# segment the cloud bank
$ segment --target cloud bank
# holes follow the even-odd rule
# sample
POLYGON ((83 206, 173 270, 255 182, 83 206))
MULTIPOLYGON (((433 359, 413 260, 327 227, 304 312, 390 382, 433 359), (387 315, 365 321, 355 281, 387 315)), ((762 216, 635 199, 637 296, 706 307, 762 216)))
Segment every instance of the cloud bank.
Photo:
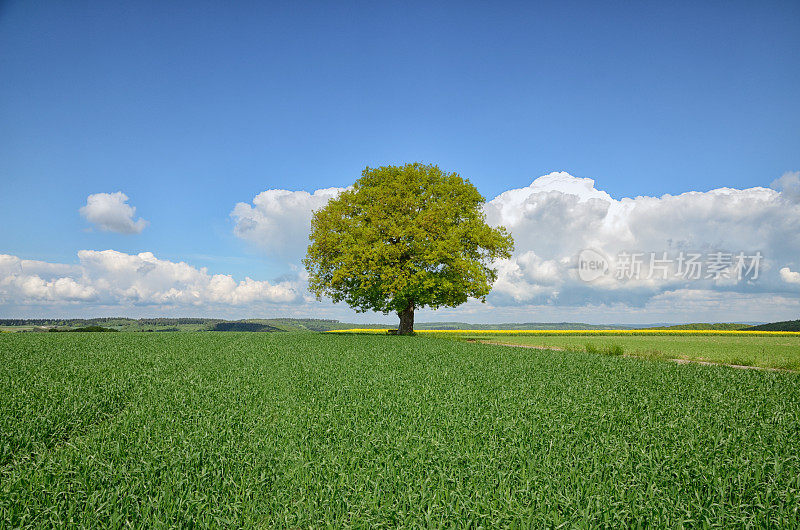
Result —
POLYGON ((486 213, 489 224, 506 226, 515 237, 516 251, 512 259, 499 263, 499 278, 494 290, 494 304, 553 303, 572 305, 620 302, 639 307, 664 292, 687 292, 730 291, 748 293, 786 292, 787 286, 778 271, 783 267, 797 267, 800 256, 800 240, 797 228, 800 224, 800 205, 783 191, 759 187, 741 190, 726 188, 658 197, 613 198, 605 192, 597 189, 593 180, 577 178, 565 173, 553 173, 536 179, 529 187, 507 191, 487 203, 486 213), (636 278, 614 278, 614 258, 626 254, 640 254, 643 269, 647 269, 652 255, 658 259, 666 257, 665 269, 650 277, 644 272, 636 278), (680 274, 678 257, 699 254, 705 261, 718 253, 729 256, 730 262, 720 275, 708 275, 705 270, 696 278, 680 274), (578 275, 578 257, 583 249, 596 249, 608 256, 612 271, 597 282, 584 282, 578 275), (736 255, 752 256, 761 253, 760 276, 737 278, 736 255))
POLYGON ((80 215, 100 230, 124 234, 140 234, 149 223, 141 218, 134 220, 136 208, 128 203, 128 196, 121 192, 113 193, 100 193, 88 195, 86 205, 79 209, 80 215))
POLYGON ((297 281, 282 281, 275 283, 246 279, 238 282, 226 274, 209 274, 205 268, 196 268, 186 263, 158 259, 150 252, 132 255, 112 250, 82 250, 78 252, 79 265, 56 264, 23 259, 10 255, 0 255, 0 304, 35 305, 82 303, 95 305, 199 307, 240 306, 257 303, 295 303, 301 300, 301 287, 297 281))
MULTIPOLYGON (((717 307, 723 320, 727 303, 756 304, 779 298, 791 308, 800 295, 793 271, 800 268, 800 239, 796 233, 800 222, 800 173, 786 173, 769 187, 742 189, 724 188, 657 197, 644 196, 616 199, 595 186, 593 179, 576 177, 564 172, 555 172, 535 179, 529 186, 506 191, 484 205, 488 223, 509 228, 517 246, 511 259, 497 262, 498 279, 487 302, 491 308, 623 307, 632 312, 672 302, 677 307, 709 309, 708 303, 717 307), (578 273, 579 257, 583 249, 594 249, 609 257, 609 273, 593 282, 583 281, 578 273), (618 256, 635 253, 642 262, 643 273, 635 277, 615 278, 618 256), (705 265, 699 277, 686 276, 681 260, 695 255, 700 256, 705 265), (651 256, 670 261, 654 274, 646 274, 651 256), (713 274, 708 260, 717 255, 727 259, 713 274), (752 258, 759 255, 756 275, 752 269, 753 260, 744 259, 737 265, 737 258, 752 258)), ((298 264, 305 250, 311 212, 342 191, 339 187, 308 192, 269 189, 255 197, 252 204, 240 203, 234 208, 235 234, 276 257, 298 264)))
MULTIPOLYGON (((473 300, 459 308, 420 313, 423 319, 514 321, 565 320, 635 322, 708 320, 758 320, 796 318, 800 311, 800 173, 786 173, 767 188, 732 189, 724 188, 655 197, 614 198, 589 179, 558 172, 539 177, 526 187, 508 190, 485 204, 487 223, 508 228, 517 243, 512 258, 495 262, 499 276, 485 306, 473 300), (589 282, 578 270, 586 253, 606 259, 606 268, 589 282), (625 255, 640 258, 641 274, 618 274, 625 255), (686 257, 701 256, 705 267, 695 276, 687 275, 686 257), (760 257, 756 273, 743 261, 737 263, 737 257, 760 257), (727 257, 714 271, 711 257, 727 257), (645 269, 661 259, 656 275, 645 269)), ((127 254, 111 250, 78 252, 78 264, 49 263, 0 254, 0 310, 11 315, 15 307, 169 307, 182 314, 240 309, 239 315, 250 316, 261 308, 275 308, 274 314, 354 319, 353 313, 343 307, 316 301, 309 294, 299 265, 305 252, 312 213, 344 189, 328 188, 311 192, 274 189, 259 193, 250 203, 240 202, 231 211, 235 235, 292 271, 288 278, 272 282, 245 279, 241 281, 184 263, 159 259, 151 253, 127 254)), ((91 195, 81 213, 95 224, 124 233, 140 232, 146 221, 133 219, 135 211, 123 193, 91 195)), ((366 315, 359 320, 378 320, 376 315, 366 315)))

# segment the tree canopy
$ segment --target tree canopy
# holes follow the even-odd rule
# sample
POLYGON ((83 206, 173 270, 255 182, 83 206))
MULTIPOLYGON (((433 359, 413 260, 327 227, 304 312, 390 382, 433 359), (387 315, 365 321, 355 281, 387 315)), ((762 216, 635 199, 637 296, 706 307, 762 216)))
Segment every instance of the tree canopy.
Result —
POLYGON ((328 296, 335 302, 344 301, 358 311, 396 312, 400 317, 399 334, 413 333, 414 308, 455 307, 473 297, 484 301, 497 274, 491 266, 494 259, 510 257, 514 242, 504 227, 494 228, 486 224, 482 208, 486 200, 471 183, 457 174, 443 172, 438 166, 413 163, 400 166, 367 167, 355 184, 313 214, 309 246, 304 264, 309 274, 309 289, 318 296, 328 296))

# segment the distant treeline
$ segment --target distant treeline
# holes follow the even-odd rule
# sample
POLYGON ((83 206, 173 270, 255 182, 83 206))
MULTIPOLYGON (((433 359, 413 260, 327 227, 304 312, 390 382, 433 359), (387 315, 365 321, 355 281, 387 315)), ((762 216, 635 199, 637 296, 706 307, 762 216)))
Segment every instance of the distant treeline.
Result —
MULTIPOLYGON (((87 325, 137 323, 144 326, 169 326, 214 324, 224 322, 232 322, 223 319, 201 318, 147 318, 135 319, 123 317, 102 317, 89 319, 0 319, 0 326, 66 326, 87 325)), ((339 320, 325 319, 280 318, 271 320, 290 322, 306 322, 339 323, 339 320)))
POLYGON ((104 328, 112 328, 116 331, 137 332, 163 332, 242 331, 265 332, 280 331, 327 331, 333 329, 352 327, 348 324, 343 324, 334 319, 308 319, 296 318, 250 319, 235 321, 212 318, 148 318, 136 319, 120 317, 105 317, 90 319, 0 319, 0 326, 11 328, 17 327, 21 331, 43 332, 50 331, 101 331, 87 328, 93 327, 104 328))
POLYGON ((235 331, 258 332, 269 332, 284 331, 280 329, 269 325, 250 322, 220 322, 208 330, 211 331, 235 331))
MULTIPOLYGON (((235 321, 206 318, 148 318, 136 319, 120 317, 104 317, 89 319, 0 319, 0 326, 13 327, 21 327, 26 326, 58 328, 58 331, 94 331, 81 328, 97 327, 112 328, 116 331, 254 331, 258 332, 271 331, 313 331, 318 332, 336 329, 361 328, 386 328, 386 325, 355 324, 344 323, 334 319, 277 318, 269 319, 247 319, 235 321)), ((618 325, 598 325, 570 322, 548 323, 539 322, 488 324, 472 324, 460 322, 425 322, 416 324, 418 330, 458 330, 553 330, 576 329, 592 330, 617 329, 642 329, 636 326, 618 325)), ((800 319, 753 326, 739 323, 697 323, 667 326, 651 327, 646 329, 693 330, 789 331, 800 331, 800 319)), ((32 331, 47 331, 45 328, 32 331)))
POLYGON ((696 323, 692 324, 688 324, 656 327, 646 329, 681 330, 721 330, 725 331, 746 330, 752 328, 749 325, 736 323, 716 323, 712 324, 708 323, 696 323))
POLYGON ((40 326, 63 325, 72 325, 89 324, 94 322, 98 322, 110 320, 111 319, 93 319, 89 320, 83 319, 0 319, 0 326, 40 326))
POLYGON ((142 318, 135 321, 142 325, 152 325, 171 326, 184 325, 205 324, 209 323, 222 322, 223 319, 186 318, 185 318, 142 318))
POLYGON ((793 320, 791 321, 785 321, 765 324, 751 327, 747 328, 748 330, 757 331, 800 331, 800 320, 793 320))
POLYGON ((87 326, 83 327, 64 329, 52 328, 47 331, 51 332, 117 332, 120 330, 99 326, 87 326))

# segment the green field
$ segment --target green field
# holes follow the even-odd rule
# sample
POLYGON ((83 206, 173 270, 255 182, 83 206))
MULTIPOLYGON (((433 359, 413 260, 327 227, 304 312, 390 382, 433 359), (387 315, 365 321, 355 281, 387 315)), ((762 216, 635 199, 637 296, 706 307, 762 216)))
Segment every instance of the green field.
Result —
POLYGON ((578 335, 564 336, 542 335, 514 336, 467 334, 460 337, 466 340, 488 341, 495 343, 586 351, 621 353, 625 355, 657 359, 678 359, 777 369, 800 370, 800 336, 764 335, 747 336, 743 335, 637 335, 631 334, 609 335, 578 335))
POLYGON ((800 381, 798 374, 659 362, 625 357, 473 344, 440 338, 278 333, 50 333, 0 334, 0 527, 67 526, 287 526, 291 527, 504 526, 642 526, 797 527, 800 523, 800 381))

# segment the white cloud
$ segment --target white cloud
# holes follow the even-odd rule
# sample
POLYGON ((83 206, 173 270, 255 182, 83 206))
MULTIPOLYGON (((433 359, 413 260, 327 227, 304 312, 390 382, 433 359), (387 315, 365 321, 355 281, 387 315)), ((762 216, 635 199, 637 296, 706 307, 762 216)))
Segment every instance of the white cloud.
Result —
POLYGON ((785 267, 780 269, 779 273, 782 280, 787 283, 794 284, 800 284, 800 272, 791 271, 788 267, 785 267))
MULTIPOLYGON (((721 189, 655 197, 613 198, 590 179, 578 178, 562 172, 536 178, 530 186, 506 191, 487 203, 484 210, 490 224, 507 226, 515 238, 516 248, 512 258, 496 262, 499 277, 485 305, 472 301, 460 308, 420 312, 420 319, 431 320, 641 322, 720 320, 785 320, 800 311, 800 271, 800 237, 800 203, 794 194, 800 184, 800 173, 787 173, 771 185, 775 188, 721 189), (622 281, 606 276, 584 283, 577 274, 578 253, 585 248, 597 249, 612 261, 621 252, 667 252, 673 257, 681 252, 762 252, 759 278, 738 280, 734 269, 731 278, 688 280, 674 276, 675 264, 670 265, 667 280, 658 276, 622 281)), ((379 315, 356 315, 343 306, 317 302, 308 294, 303 270, 296 267, 306 251, 311 213, 342 192, 340 187, 313 191, 268 190, 256 196, 251 204, 238 203, 231 213, 235 234, 289 265, 294 264, 289 278, 273 282, 233 278, 184 263, 159 259, 149 252, 134 255, 113 251, 80 250, 78 265, 28 260, 0 254, 0 306, 7 314, 17 306, 54 307, 59 314, 67 307, 123 308, 120 313, 133 314, 139 306, 144 313, 172 310, 172 314, 198 314, 249 317, 253 312, 366 321, 385 320, 379 315)), ((134 213, 120 192, 118 202, 134 213)))
POLYGON ((16 256, 0 255, 0 302, 10 301, 16 303, 27 300, 36 300, 48 302, 59 301, 82 301, 89 300, 95 297, 97 293, 91 286, 81 284, 71 277, 52 277, 52 272, 76 272, 68 267, 34 261, 22 260, 16 256))
MULTIPOLYGON (((707 293, 722 293, 734 302, 749 297, 769 299, 779 296, 797 297, 792 287, 787 290, 786 273, 779 273, 781 267, 800 267, 800 238, 796 236, 800 220, 800 205, 792 195, 798 188, 798 173, 787 173, 772 185, 776 188, 720 189, 654 197, 643 196, 617 199, 595 186, 593 179, 577 178, 563 171, 536 178, 528 187, 506 191, 487 203, 484 210, 489 224, 506 226, 515 238, 516 249, 511 259, 497 261, 498 279, 483 311, 505 308, 550 308, 627 307, 629 312, 650 310, 667 300, 676 302, 683 300, 707 312, 708 308, 696 302, 696 296, 707 298, 725 312, 724 299, 707 293), (666 280, 658 274, 622 281, 608 275, 590 283, 581 281, 577 273, 578 253, 587 248, 598 249, 610 258, 612 275, 619 252, 641 252, 646 262, 651 252, 673 259, 681 253, 699 252, 705 261, 710 253, 721 251, 736 254, 742 251, 747 258, 760 251, 759 278, 745 275, 740 281, 736 267, 728 267, 721 278, 706 278, 705 269, 699 281, 676 276, 676 262, 668 267, 666 280)), ((252 204, 238 203, 233 211, 236 235, 291 263, 298 263, 305 253, 311 213, 342 191, 339 187, 312 192, 268 190, 256 196, 252 204)))
POLYGON ((484 304, 472 300, 457 308, 446 308, 435 311, 421 310, 418 314, 419 321, 455 321, 500 323, 505 322, 583 322, 593 324, 644 324, 698 322, 762 322, 794 319, 800 311, 800 297, 790 293, 766 294, 760 293, 745 293, 692 289, 679 289, 655 295, 642 305, 637 307, 619 302, 586 303, 573 305, 548 303, 536 304, 494 304, 491 300, 484 304))
POLYGON ((800 171, 795 171, 793 172, 786 172, 779 178, 772 182, 771 187, 781 192, 784 197, 789 201, 794 202, 800 202, 800 171))
POLYGON ((161 260, 148 252, 132 255, 112 250, 99 251, 82 250, 77 253, 80 264, 76 266, 22 260, 16 256, 0 255, 0 302, 17 305, 74 302, 88 302, 105 305, 156 305, 180 307, 193 306, 239 306, 256 303, 286 304, 302 301, 300 280, 272 282, 247 279, 238 282, 228 275, 208 273, 205 268, 196 268, 186 263, 161 260))
POLYGON ((303 256, 309 243, 310 222, 313 210, 323 207, 331 198, 335 197, 346 188, 334 188, 315 190, 312 194, 305 191, 290 191, 278 189, 266 190, 255 197, 252 204, 241 202, 236 204, 230 215, 235 221, 234 234, 265 251, 268 255, 288 260, 293 263, 298 263, 303 256))
POLYGON ((149 223, 141 218, 134 220, 136 208, 128 203, 128 196, 121 192, 114 193, 100 193, 89 195, 85 206, 81 207, 79 211, 81 216, 101 230, 125 234, 140 234, 149 223))
POLYGON ((777 273, 778 267, 796 262, 800 253, 800 239, 796 236, 800 222, 800 206, 785 196, 797 176, 793 174, 784 175, 782 192, 766 188, 734 189, 724 188, 703 192, 690 192, 673 196, 624 198, 617 200, 594 186, 594 181, 575 177, 563 172, 542 176, 525 188, 507 191, 487 203, 485 210, 489 224, 506 226, 515 238, 516 248, 512 259, 499 263, 499 276, 491 297, 495 304, 553 304, 580 306, 589 303, 624 303, 641 308, 651 299, 666 291, 683 290, 706 292, 713 290, 767 293, 784 291, 777 273), (665 251, 669 260, 684 252, 700 252, 705 256, 718 250, 735 254, 743 251, 747 257, 761 251, 760 277, 752 281, 740 280, 734 267, 726 270, 730 278, 702 278, 696 281, 674 276, 677 263, 671 263, 666 280, 656 273, 653 277, 618 281, 612 276, 590 283, 582 282, 577 275, 577 255, 585 248, 599 249, 612 260, 621 252, 641 252, 645 273, 649 268, 650 253, 655 251, 657 259, 665 251))

